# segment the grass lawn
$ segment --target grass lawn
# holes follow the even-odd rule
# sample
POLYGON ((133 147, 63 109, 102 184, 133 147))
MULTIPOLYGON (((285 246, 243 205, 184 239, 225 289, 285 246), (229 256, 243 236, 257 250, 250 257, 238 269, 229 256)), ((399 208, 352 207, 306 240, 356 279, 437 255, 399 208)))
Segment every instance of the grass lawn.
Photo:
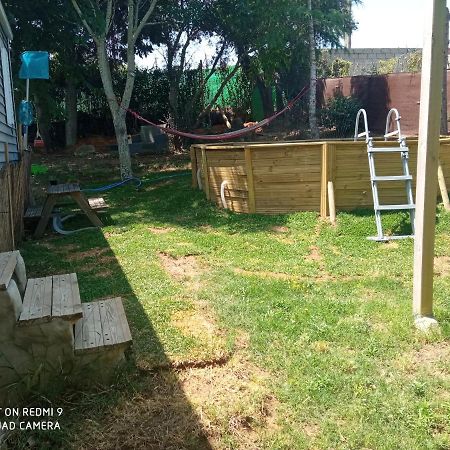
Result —
MULTIPOLYGON (((21 249, 31 277, 77 271, 83 301, 109 296, 122 296, 134 340, 134 357, 113 385, 83 392, 71 390, 51 400, 65 409, 61 432, 42 433, 32 436, 33 448, 163 449, 450 449, 450 214, 438 208, 435 277, 436 313, 442 332, 426 337, 413 329, 411 313, 413 241, 400 241, 382 245, 365 239, 376 232, 372 212, 339 213, 336 229, 319 219, 315 212, 273 216, 239 215, 219 209, 205 200, 203 193, 191 189, 189 175, 151 182, 160 176, 186 173, 188 162, 181 157, 173 162, 162 160, 139 160, 135 171, 145 181, 139 191, 130 186, 110 191, 104 195, 110 206, 102 231, 88 231, 66 237, 49 234, 42 240, 22 242, 21 249)), ((35 179, 37 190, 51 175, 63 181, 81 180, 83 187, 114 180, 118 173, 115 159, 95 157, 90 159, 58 157, 43 161, 50 165, 50 172, 35 179)), ((386 217, 387 228, 394 230, 404 226, 405 216, 397 213, 386 217)), ((17 449, 30 444, 30 435, 13 437, 17 449)), ((81 221, 66 226, 81 226, 81 221)))

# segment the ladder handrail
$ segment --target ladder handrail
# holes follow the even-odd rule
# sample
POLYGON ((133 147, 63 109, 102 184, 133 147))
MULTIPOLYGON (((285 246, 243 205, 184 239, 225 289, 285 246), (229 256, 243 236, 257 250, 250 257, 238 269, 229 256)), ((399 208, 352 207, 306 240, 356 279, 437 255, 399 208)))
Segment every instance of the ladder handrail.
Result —
POLYGON ((356 119, 355 128, 354 141, 356 141, 361 137, 366 137, 366 143, 368 143, 370 139, 369 135, 370 135, 369 129, 368 126, 368 121, 367 114, 365 109, 360 109, 357 114, 356 119), (361 133, 359 133, 359 124, 361 115, 363 115, 364 121, 365 131, 361 133))
POLYGON ((400 123, 401 117, 398 110, 396 108, 392 108, 388 113, 386 123, 385 133, 384 136, 385 142, 389 138, 394 136, 398 136, 397 141, 402 144, 403 138, 401 132, 401 128, 400 123), (395 113, 395 120, 397 124, 397 130, 390 132, 389 131, 390 126, 391 118, 394 113, 395 113))

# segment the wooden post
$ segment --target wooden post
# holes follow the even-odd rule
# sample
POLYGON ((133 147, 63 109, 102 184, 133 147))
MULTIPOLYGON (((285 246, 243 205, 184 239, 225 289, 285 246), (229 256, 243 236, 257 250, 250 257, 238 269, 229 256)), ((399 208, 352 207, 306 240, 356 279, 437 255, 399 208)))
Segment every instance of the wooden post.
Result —
POLYGON ((328 188, 328 200, 329 206, 330 220, 331 224, 336 225, 336 214, 335 203, 334 190, 334 186, 332 181, 329 181, 327 186, 328 188))
POLYGON ((11 238, 12 250, 15 250, 15 238, 14 215, 12 197, 12 171, 11 167, 9 163, 9 152, 8 143, 4 143, 5 158, 6 166, 6 171, 8 191, 9 216, 10 224, 11 238))
POLYGON ((441 104, 442 84, 443 73, 442 68, 442 60, 444 41, 445 10, 446 0, 434 0, 429 3, 423 50, 418 151, 416 199, 416 230, 414 252, 413 310, 416 326, 420 329, 425 330, 437 325, 437 321, 433 318, 433 268, 434 264, 435 216, 435 203, 437 187, 436 180, 436 175, 438 168, 441 104))
POLYGON ((249 213, 256 213, 256 202, 255 195, 254 176, 253 171, 252 152, 250 148, 245 148, 244 152, 245 154, 246 174, 247 178, 248 194, 248 203, 249 213))
POLYGON ((447 187, 443 171, 441 164, 439 160, 438 173, 438 181, 442 199, 443 201, 444 208, 448 211, 450 211, 450 201, 447 187))
POLYGON ((329 211, 328 188, 328 182, 330 181, 334 183, 335 173, 335 144, 325 143, 322 146, 322 156, 321 179, 321 187, 320 214, 323 219, 327 218, 329 211))
MULTIPOLYGON (((441 112, 441 127, 440 131, 441 135, 448 136, 448 113, 447 109, 448 95, 447 83, 448 81, 447 77, 448 55, 449 31, 449 12, 447 7, 446 10, 446 17, 444 33, 443 65, 442 101, 441 112)), ((441 163, 439 159, 438 174, 438 180, 440 191, 444 206, 447 211, 450 211, 450 201, 441 163)))
POLYGON ((194 146, 191 146, 190 151, 191 164, 192 178, 192 187, 197 190, 198 186, 197 173, 198 168, 197 167, 196 150, 194 146))
POLYGON ((202 156, 202 169, 204 176, 204 185, 203 189, 205 193, 207 200, 210 200, 211 196, 210 193, 209 172, 207 163, 207 159, 205 146, 201 146, 202 156))

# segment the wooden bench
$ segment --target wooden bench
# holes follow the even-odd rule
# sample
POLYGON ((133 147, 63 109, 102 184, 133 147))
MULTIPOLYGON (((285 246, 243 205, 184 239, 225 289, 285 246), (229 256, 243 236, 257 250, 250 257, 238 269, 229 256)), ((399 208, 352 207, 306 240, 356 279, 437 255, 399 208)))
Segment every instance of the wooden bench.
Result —
POLYGON ((54 319, 61 319, 73 323, 82 317, 82 310, 78 283, 76 273, 62 275, 57 275, 41 278, 29 279, 27 285, 23 302, 23 308, 20 316, 18 325, 21 326, 50 322, 54 319))
POLYGON ((96 301, 82 304, 83 316, 82 320, 78 321, 75 326, 75 355, 79 354, 104 350, 111 350, 115 348, 123 348, 129 345, 132 340, 130 331, 123 306, 121 298, 111 298, 109 299, 96 301))
MULTIPOLYGON (((29 220, 36 219, 40 219, 43 211, 44 205, 37 206, 33 206, 28 208, 25 213, 24 218, 29 220)), ((94 210, 99 212, 104 210, 108 208, 107 204, 103 198, 99 197, 100 198, 87 198, 90 207, 94 210)), ((70 211, 73 212, 75 211, 70 211)))

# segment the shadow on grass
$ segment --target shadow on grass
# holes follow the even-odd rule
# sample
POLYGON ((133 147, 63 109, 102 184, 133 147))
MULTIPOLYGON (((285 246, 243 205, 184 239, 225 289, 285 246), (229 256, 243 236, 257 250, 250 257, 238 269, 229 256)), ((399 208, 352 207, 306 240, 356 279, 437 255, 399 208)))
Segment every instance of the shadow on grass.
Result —
POLYGON ((155 361, 155 367, 147 369, 139 368, 135 361, 129 361, 124 370, 119 371, 115 383, 109 386, 101 386, 83 391, 71 388, 57 394, 47 393, 33 401, 36 406, 55 406, 64 408, 60 432, 23 432, 12 436, 11 448, 26 448, 30 441, 35 442, 37 448, 69 448, 95 448, 106 448, 185 449, 206 450, 211 449, 207 436, 193 408, 184 393, 178 377, 148 316, 108 242, 101 231, 90 231, 63 238, 52 235, 40 241, 25 242, 20 250, 26 263, 29 278, 57 274, 77 272, 82 300, 91 301, 95 299, 116 296, 122 297, 133 338, 134 354, 137 361, 142 353, 151 353, 151 359, 155 361))

